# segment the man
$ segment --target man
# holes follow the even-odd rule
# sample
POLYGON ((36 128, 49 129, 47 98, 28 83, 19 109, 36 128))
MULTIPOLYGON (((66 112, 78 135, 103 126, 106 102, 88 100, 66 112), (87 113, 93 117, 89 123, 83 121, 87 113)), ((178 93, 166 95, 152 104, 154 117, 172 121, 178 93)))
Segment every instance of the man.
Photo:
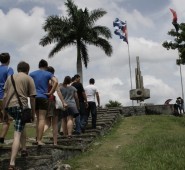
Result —
POLYGON ((6 135, 9 128, 10 123, 8 117, 5 117, 3 111, 2 107, 4 91, 4 85, 8 77, 14 73, 13 69, 10 67, 9 66, 10 61, 10 57, 9 53, 1 53, 0 56, 0 63, 1 61, 0 70, 0 122, 3 122, 2 130, 0 136, 0 144, 3 144, 4 143, 4 139, 6 135))
POLYGON ((87 121, 88 117, 86 109, 87 107, 87 99, 84 88, 82 84, 81 82, 80 84, 80 77, 77 73, 74 77, 74 83, 73 81, 72 86, 74 86, 77 90, 78 97, 79 101, 79 103, 80 111, 79 109, 80 115, 75 118, 75 122, 76 126, 75 132, 76 134, 80 134, 80 133, 85 131, 85 128, 88 122, 87 121))
POLYGON ((54 76, 53 74, 47 71, 48 65, 47 61, 46 61, 42 59, 39 63, 39 70, 33 71, 35 72, 30 73, 30 75, 33 79, 36 87, 36 94, 37 92, 36 99, 36 114, 37 118, 36 125, 36 141, 38 145, 44 145, 43 141, 42 143, 42 138, 44 130, 45 123, 45 119, 48 108, 48 96, 49 96, 54 93, 55 90, 58 84, 58 80, 54 76), (49 82, 51 79, 52 87, 48 93, 48 88, 49 82))
POLYGON ((180 97, 177 98, 177 99, 179 106, 179 110, 180 114, 183 114, 184 112, 184 100, 180 97))
POLYGON ((95 84, 95 81, 92 77, 89 81, 89 85, 85 87, 86 97, 87 95, 88 107, 87 109, 88 113, 88 118, 91 111, 92 123, 92 128, 95 129, 96 129, 97 112, 97 109, 95 99, 95 95, 98 103, 98 107, 100 107, 100 99, 99 94, 97 88, 94 84, 95 84))
MULTIPOLYGON (((3 109, 5 109, 8 114, 15 120, 14 125, 15 129, 14 133, 14 137, 12 147, 11 157, 10 162, 9 169, 16 169, 15 166, 15 160, 21 143, 21 148, 22 148, 21 152, 21 156, 27 156, 26 145, 26 136, 24 126, 25 128, 25 123, 22 121, 20 116, 21 110, 15 90, 11 80, 11 77, 9 76, 5 84, 4 88, 3 109)), ((30 68, 28 63, 24 62, 20 62, 17 67, 17 69, 18 73, 13 75, 13 77, 17 91, 20 97, 20 100, 23 105, 23 108, 28 108, 28 97, 30 97, 30 103, 31 107, 34 120, 35 106, 35 99, 36 91, 33 79, 29 76, 28 75, 29 70, 30 68)))

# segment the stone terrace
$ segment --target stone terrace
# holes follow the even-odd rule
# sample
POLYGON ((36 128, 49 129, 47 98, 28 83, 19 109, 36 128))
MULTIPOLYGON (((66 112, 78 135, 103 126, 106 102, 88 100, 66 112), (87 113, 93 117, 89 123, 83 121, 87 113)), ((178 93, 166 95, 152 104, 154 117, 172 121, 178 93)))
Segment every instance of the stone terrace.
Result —
MULTIPOLYGON (((52 141, 52 137, 48 136, 44 136, 44 140, 46 144, 47 145, 41 146, 34 145, 34 139, 28 139, 27 142, 27 148, 29 155, 28 157, 24 158, 20 157, 20 152, 18 155, 16 161, 16 165, 24 170, 49 170, 58 169, 57 164, 63 160, 69 159, 81 153, 86 151, 89 147, 95 140, 98 136, 100 136, 104 135, 110 130, 120 117, 120 111, 121 110, 112 108, 113 109, 99 109, 98 111, 97 124, 97 129, 91 129, 91 117, 89 120, 88 127, 87 125, 87 129, 84 134, 79 135, 75 135, 70 139, 64 137, 59 135, 58 138, 58 146, 54 146, 52 141)), ((0 170, 5 170, 8 168, 11 151, 11 143, 10 143, 0 148, 0 170)))

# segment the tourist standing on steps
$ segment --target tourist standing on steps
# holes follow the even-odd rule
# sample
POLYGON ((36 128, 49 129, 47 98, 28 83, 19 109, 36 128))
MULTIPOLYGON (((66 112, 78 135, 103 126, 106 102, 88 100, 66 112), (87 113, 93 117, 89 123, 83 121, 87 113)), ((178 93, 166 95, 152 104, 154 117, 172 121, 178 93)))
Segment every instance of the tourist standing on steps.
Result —
POLYGON ((96 86, 94 85, 95 83, 95 81, 92 77, 89 81, 89 85, 85 87, 86 96, 87 96, 88 106, 87 110, 88 112, 88 116, 89 116, 91 112, 92 122, 92 128, 95 129, 96 129, 97 112, 97 109, 95 99, 95 95, 97 100, 98 106, 99 108, 100 106, 100 100, 99 93, 96 86))
POLYGON ((68 136, 66 137, 70 138, 72 137, 73 125, 73 118, 74 118, 79 115, 79 110, 78 112, 79 104, 77 92, 77 89, 69 84, 71 84, 71 78, 68 76, 67 75, 64 79, 63 84, 61 84, 59 85, 59 89, 62 94, 63 98, 64 96, 64 100, 67 104, 67 108, 66 106, 62 112, 62 127, 64 136, 68 136))
POLYGON ((76 74, 74 77, 74 83, 73 81, 72 86, 74 86, 77 90, 78 97, 79 101, 79 103, 80 111, 79 109, 80 115, 76 117, 75 122, 76 127, 75 128, 75 132, 76 134, 80 134, 80 133, 85 131, 85 128, 88 122, 87 123, 88 119, 87 108, 88 102, 87 104, 87 99, 84 88, 82 84, 81 82, 80 84, 80 75, 76 74))
MULTIPOLYGON (((10 163, 8 170, 11 170, 16 169, 15 164, 15 160, 18 152, 20 148, 20 143, 21 145, 21 156, 23 157, 27 156, 26 145, 26 139, 25 124, 21 119, 20 112, 21 114, 21 109, 14 87, 12 83, 11 76, 9 76, 5 84, 4 89, 3 107, 10 116, 15 120, 14 125, 15 130, 14 131, 14 137, 13 141, 12 148, 10 163)), ((15 82, 15 86, 21 102, 23 106, 23 108, 28 108, 28 97, 30 97, 30 103, 32 111, 33 120, 34 119, 35 109, 35 100, 36 92, 35 85, 33 80, 28 74, 30 68, 28 63, 24 62, 20 62, 17 67, 17 69, 18 73, 13 75, 13 78, 15 82)))
POLYGON ((53 74, 47 71, 48 65, 47 61, 46 61, 42 59, 39 63, 39 70, 37 70, 33 72, 30 73, 30 75, 33 79, 35 84, 37 94, 36 97, 36 114, 37 118, 36 123, 36 141, 38 145, 44 145, 43 141, 42 143, 42 138, 44 130, 45 123, 46 113, 48 109, 48 97, 53 94, 58 84, 58 80, 55 78, 53 74), (48 93, 48 86, 50 80, 52 83, 52 87, 50 91, 48 93))
POLYGON ((2 107, 4 91, 4 85, 7 79, 11 74, 12 76, 14 72, 12 68, 10 67, 9 66, 10 61, 10 57, 9 53, 1 53, 0 56, 0 63, 1 61, 0 70, 0 122, 3 122, 2 129, 0 135, 0 144, 3 144, 4 143, 4 139, 6 135, 9 128, 10 122, 9 123, 9 118, 4 116, 3 110, 2 107))
MULTIPOLYGON (((58 129, 58 116, 55 105, 55 98, 54 94, 51 94, 49 97, 48 105, 48 109, 46 115, 45 125, 44 128, 44 133, 47 129, 51 128, 50 127, 52 123, 53 139, 53 144, 56 145, 57 145, 57 141, 58 129)), ((47 71, 53 74, 54 75, 55 70, 52 66, 48 66, 47 71)), ((48 93, 52 88, 52 83, 53 82, 49 81, 48 89, 48 93)))

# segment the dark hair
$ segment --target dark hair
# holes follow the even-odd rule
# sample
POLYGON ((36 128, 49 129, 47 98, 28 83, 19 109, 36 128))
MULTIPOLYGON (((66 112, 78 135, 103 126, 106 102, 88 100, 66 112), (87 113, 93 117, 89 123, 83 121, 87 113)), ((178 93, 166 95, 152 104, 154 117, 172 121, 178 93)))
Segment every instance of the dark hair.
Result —
POLYGON ((41 59, 39 63, 39 68, 44 67, 48 67, 48 62, 46 60, 42 59, 41 59))
POLYGON ((64 79, 63 84, 66 85, 71 83, 71 77, 70 76, 66 76, 64 79))
POLYGON ((30 69, 30 68, 29 64, 23 61, 19 62, 19 64, 17 66, 17 71, 20 72, 28 73, 30 69))
POLYGON ((55 70, 52 66, 48 66, 47 69, 47 71, 53 74, 54 74, 55 70))
POLYGON ((9 53, 1 53, 0 56, 0 62, 4 64, 8 62, 10 60, 10 56, 9 53))
POLYGON ((75 80, 76 79, 80 77, 80 76, 81 75, 77 74, 75 75, 74 76, 75 80))
POLYGON ((73 83, 75 81, 75 77, 72 77, 71 80, 73 83))
POLYGON ((92 77, 89 81, 90 84, 94 84, 95 82, 95 81, 92 77))

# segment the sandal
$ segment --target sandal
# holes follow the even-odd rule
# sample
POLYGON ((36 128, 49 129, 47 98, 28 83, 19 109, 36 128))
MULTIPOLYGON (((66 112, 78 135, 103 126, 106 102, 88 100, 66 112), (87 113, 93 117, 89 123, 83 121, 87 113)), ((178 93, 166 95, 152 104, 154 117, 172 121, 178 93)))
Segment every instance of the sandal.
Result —
POLYGON ((46 144, 42 142, 37 142, 38 147, 39 146, 42 146, 46 144))
POLYGON ((68 135, 67 138, 70 139, 72 138, 72 135, 68 135))
POLYGON ((28 155, 28 154, 27 150, 21 150, 21 157, 27 157, 28 155))
POLYGON ((17 167, 15 167, 15 165, 9 165, 9 166, 8 170, 21 170, 17 167))

